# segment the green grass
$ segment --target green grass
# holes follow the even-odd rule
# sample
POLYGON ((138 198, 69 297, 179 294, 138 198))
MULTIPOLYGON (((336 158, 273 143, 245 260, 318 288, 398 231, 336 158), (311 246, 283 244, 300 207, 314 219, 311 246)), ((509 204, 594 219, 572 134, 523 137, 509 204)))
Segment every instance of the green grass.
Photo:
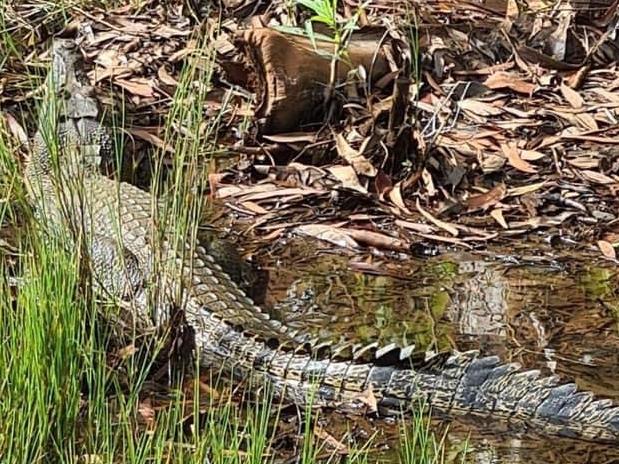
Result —
MULTIPOLYGON (((280 406, 268 392, 241 408, 236 397, 223 388, 212 394, 204 391, 198 366, 194 366, 194 377, 172 375, 167 386, 153 383, 151 372, 163 343, 160 339, 147 344, 151 350, 140 350, 144 338, 128 339, 120 346, 111 325, 118 308, 93 299, 91 283, 81 264, 78 254, 67 250, 61 237, 49 238, 34 223, 26 203, 21 173, 15 155, 16 148, 4 128, 0 128, 0 224, 15 223, 21 215, 17 266, 0 268, 0 418, 0 462, 5 463, 201 463, 255 464, 275 461, 280 406), (10 297, 9 272, 23 277, 15 302, 10 297), (138 351, 132 355, 133 344, 138 351)), ((173 233, 175 248, 180 250, 187 236, 193 243, 202 209, 202 190, 206 185, 205 162, 217 148, 216 136, 221 119, 227 110, 226 104, 219 114, 205 117, 203 109, 212 74, 214 56, 206 35, 195 54, 188 59, 165 126, 167 143, 174 147, 173 167, 165 182, 154 181, 153 192, 165 198, 164 208, 153 208, 160 220, 154 234, 162 239, 164 233, 173 233)), ((440 462, 441 443, 436 441, 423 417, 415 417, 403 426, 400 463, 423 464, 440 462)), ((329 454, 314 429, 320 411, 307 413, 301 421, 300 444, 297 449, 299 463, 312 464, 320 457, 329 462, 340 462, 340 457, 329 454)), ((370 442, 351 445, 351 453, 344 461, 359 464, 373 461, 370 442)), ((164 153, 158 153, 156 177, 164 177, 164 153)), ((7 44, 11 37, 4 34, 1 39, 7 44)))

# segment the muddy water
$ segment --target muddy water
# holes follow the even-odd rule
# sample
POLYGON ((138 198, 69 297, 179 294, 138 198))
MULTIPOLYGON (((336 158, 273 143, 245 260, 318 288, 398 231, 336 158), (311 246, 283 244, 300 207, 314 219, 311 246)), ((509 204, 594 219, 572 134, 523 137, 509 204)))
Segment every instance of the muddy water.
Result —
MULTIPOLYGON (((556 373, 576 381, 580 387, 619 401, 619 273, 616 268, 584 263, 565 270, 541 265, 510 266, 468 254, 448 254, 427 260, 397 262, 375 257, 360 258, 317 253, 316 244, 298 241, 273 254, 278 258, 261 257, 261 264, 270 272, 266 303, 278 317, 336 340, 347 339, 359 342, 379 341, 383 344, 394 342, 403 345, 414 343, 419 350, 477 349, 546 373, 556 373), (295 303, 279 307, 273 303, 282 300, 295 303)), ((519 434, 502 430, 499 424, 472 424, 451 423, 448 428, 447 441, 453 461, 476 463, 619 463, 619 448, 519 434)), ((379 427, 388 452, 380 452, 380 458, 393 463, 397 447, 396 433, 386 424, 378 426, 374 422, 372 427, 379 427)))

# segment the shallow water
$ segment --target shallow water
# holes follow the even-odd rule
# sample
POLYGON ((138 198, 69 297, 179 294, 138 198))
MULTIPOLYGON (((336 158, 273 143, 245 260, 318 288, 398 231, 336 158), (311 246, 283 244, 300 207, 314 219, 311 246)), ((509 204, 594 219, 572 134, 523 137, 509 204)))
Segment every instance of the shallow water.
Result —
MULTIPOLYGON (((572 264, 570 268, 544 265, 509 265, 470 254, 456 253, 429 259, 396 261, 370 255, 364 258, 318 253, 316 243, 296 240, 269 256, 262 256, 260 262, 269 274, 266 305, 271 307, 276 317, 337 340, 343 338, 358 342, 397 343, 404 346, 414 343, 419 350, 478 349, 487 354, 496 354, 506 361, 518 362, 528 368, 538 368, 547 374, 556 373, 573 380, 582 388, 619 401, 619 274, 617 269, 599 264, 572 264), (275 303, 283 300, 294 303, 278 307, 275 303)), ((534 431, 519 434, 501 429, 501 423, 475 424, 455 422, 449 425, 448 442, 455 462, 461 462, 463 444, 468 438, 466 462, 483 464, 533 462, 560 463, 619 463, 619 451, 616 447, 534 436, 534 431)), ((383 431, 388 448, 398 448, 391 431, 383 431)), ((392 460, 393 451, 380 454, 387 462, 392 460)))

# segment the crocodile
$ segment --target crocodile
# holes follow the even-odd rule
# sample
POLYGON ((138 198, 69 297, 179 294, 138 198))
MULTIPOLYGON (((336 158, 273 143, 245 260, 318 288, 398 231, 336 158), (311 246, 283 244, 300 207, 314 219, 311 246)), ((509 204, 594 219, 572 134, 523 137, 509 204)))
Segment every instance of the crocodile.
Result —
POLYGON ((556 376, 543 376, 539 370, 525 370, 517 363, 503 362, 498 356, 483 356, 478 351, 451 352, 441 357, 414 357, 412 347, 375 347, 368 361, 366 349, 349 352, 317 350, 313 339, 270 318, 246 296, 216 262, 209 250, 190 238, 176 244, 169 232, 158 234, 154 225, 158 204, 153 195, 130 184, 109 178, 98 170, 101 159, 112 154, 113 146, 109 128, 103 122, 92 87, 83 75, 82 56, 78 45, 71 39, 54 40, 47 98, 58 102, 45 112, 31 145, 25 171, 26 184, 40 224, 46 230, 67 235, 74 247, 84 246, 97 294, 129 304, 134 318, 151 327, 164 323, 172 305, 182 308, 186 323, 192 328, 194 352, 201 366, 222 372, 234 379, 242 378, 269 385, 277 396, 303 407, 311 396, 312 405, 362 414, 397 415, 423 404, 442 417, 472 416, 501 421, 518 430, 532 430, 539 434, 600 442, 619 443, 619 407, 609 399, 601 399, 556 376))

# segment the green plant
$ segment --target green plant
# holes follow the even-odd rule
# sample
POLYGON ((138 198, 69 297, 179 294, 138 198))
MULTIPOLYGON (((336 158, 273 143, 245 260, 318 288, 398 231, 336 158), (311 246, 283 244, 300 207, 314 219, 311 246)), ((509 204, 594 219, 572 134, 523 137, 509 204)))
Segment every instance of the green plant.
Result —
POLYGON ((332 34, 331 40, 335 43, 334 55, 339 58, 345 52, 347 43, 350 39, 352 33, 357 27, 361 6, 356 14, 347 19, 343 19, 337 12, 338 6, 338 0, 297 0, 297 3, 312 11, 315 14, 305 24, 305 29, 307 34, 315 44, 315 40, 316 36, 313 29, 312 22, 320 23, 326 25, 330 30, 332 34))
POLYGON ((320 39, 324 40, 324 36, 317 36, 313 27, 312 22, 320 23, 326 25, 331 32, 332 36, 328 38, 333 44, 333 50, 330 57, 330 76, 325 101, 325 108, 329 108, 328 115, 331 114, 332 102, 334 97, 338 71, 338 67, 340 60, 345 59, 349 43, 353 33, 358 27, 358 23, 361 12, 363 9, 363 5, 359 6, 356 13, 351 17, 347 19, 343 19, 338 13, 338 0, 296 0, 298 4, 303 6, 311 11, 313 15, 310 20, 305 22, 304 27, 305 34, 309 37, 316 51, 320 53, 317 46, 316 40, 320 39))

